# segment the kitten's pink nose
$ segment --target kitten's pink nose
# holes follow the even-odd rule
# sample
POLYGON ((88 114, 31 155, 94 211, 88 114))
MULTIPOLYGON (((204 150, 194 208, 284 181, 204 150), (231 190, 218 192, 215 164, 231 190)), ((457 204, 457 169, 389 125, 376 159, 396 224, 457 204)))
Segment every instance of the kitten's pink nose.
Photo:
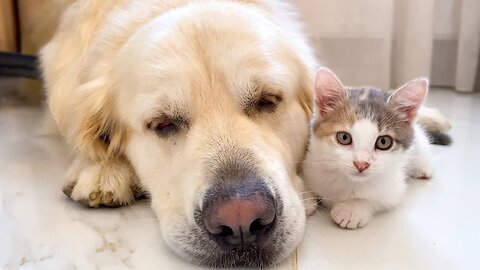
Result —
POLYGON ((361 173, 367 169, 370 165, 370 163, 363 161, 354 161, 353 163, 354 165, 360 173, 361 173))

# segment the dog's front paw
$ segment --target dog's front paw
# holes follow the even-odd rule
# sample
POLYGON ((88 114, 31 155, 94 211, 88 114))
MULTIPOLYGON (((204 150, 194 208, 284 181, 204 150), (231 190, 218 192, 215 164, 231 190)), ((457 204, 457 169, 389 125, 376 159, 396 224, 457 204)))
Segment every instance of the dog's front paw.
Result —
POLYGON ((135 201, 135 197, 139 191, 136 184, 136 176, 133 171, 129 167, 129 165, 122 162, 109 162, 101 165, 97 163, 93 163, 87 164, 79 162, 74 162, 68 176, 69 180, 68 184, 63 189, 63 193, 71 198, 71 199, 89 207, 97 207, 101 206, 116 207, 129 204, 135 201))
POLYGON ((366 225, 371 217, 371 213, 367 209, 363 209, 360 207, 351 204, 345 203, 337 203, 332 209, 330 213, 332 220, 339 226, 343 228, 351 229, 355 229, 360 228, 366 225))

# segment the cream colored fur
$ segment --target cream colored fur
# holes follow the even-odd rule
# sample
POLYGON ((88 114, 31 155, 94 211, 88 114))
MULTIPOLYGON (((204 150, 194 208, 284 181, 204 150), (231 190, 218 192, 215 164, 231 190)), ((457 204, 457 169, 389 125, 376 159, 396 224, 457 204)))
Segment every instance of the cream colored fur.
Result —
MULTIPOLYGON (((238 150, 246 149, 253 154, 252 160, 269 180, 269 186, 283 201, 284 228, 289 232, 281 237, 280 250, 274 261, 280 260, 293 251, 302 238, 305 224, 305 208, 301 198, 303 183, 297 173, 305 152, 308 136, 308 126, 313 104, 313 74, 316 64, 315 58, 288 5, 276 0, 201 1, 173 0, 81 0, 71 5, 63 15, 57 31, 53 38, 41 52, 41 62, 48 95, 49 113, 59 131, 74 152, 75 159, 67 175, 66 193, 75 200, 91 206, 128 204, 133 202, 138 185, 150 194, 153 208, 158 217, 163 236, 172 249, 188 260, 205 264, 206 251, 194 244, 202 245, 194 219, 194 211, 201 203, 203 194, 211 182, 212 172, 218 159, 227 159, 238 150), (150 121, 165 112, 172 112, 173 108, 180 110, 189 119, 189 126, 175 137, 162 139, 146 126, 150 121), (268 91, 280 94, 283 98, 275 113, 246 115, 241 102, 256 91, 268 91)), ((306 201, 308 212, 314 211, 310 201, 306 201)))
POLYGON ((280 230, 286 231, 276 240, 281 241, 274 262, 287 256, 301 240, 305 224, 305 208, 299 195, 303 190, 303 183, 297 173, 306 148, 308 137, 308 123, 313 105, 311 84, 315 59, 288 6, 276 1, 231 1, 86 0, 78 1, 65 11, 58 30, 51 42, 42 50, 41 57, 48 96, 49 111, 54 123, 73 150, 75 158, 68 173, 65 193, 73 199, 89 206, 129 204, 133 202, 139 185, 150 194, 153 208, 158 217, 163 236, 172 249, 188 260, 205 264, 206 250, 195 246, 203 236, 194 221, 194 211, 201 206, 203 194, 211 183, 214 169, 226 160, 233 159, 238 151, 245 150, 253 154, 247 161, 258 166, 269 187, 283 202, 283 221, 280 230), (171 138, 161 138, 147 127, 149 122, 165 113, 182 113, 189 122, 188 127, 171 138), (243 101, 259 91, 279 94, 283 99, 274 113, 245 114, 243 101))

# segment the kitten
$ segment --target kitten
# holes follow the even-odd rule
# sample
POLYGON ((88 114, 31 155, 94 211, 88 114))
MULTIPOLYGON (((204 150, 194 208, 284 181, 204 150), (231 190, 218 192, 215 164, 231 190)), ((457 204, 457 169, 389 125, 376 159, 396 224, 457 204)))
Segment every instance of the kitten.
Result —
POLYGON ((429 141, 425 133, 415 122, 416 114, 428 91, 428 81, 424 79, 416 79, 394 91, 381 90, 369 87, 353 88, 345 87, 329 69, 321 68, 315 77, 315 95, 316 111, 312 124, 312 137, 304 164, 304 174, 307 190, 313 191, 330 210, 330 215, 334 222, 343 228, 355 229, 365 226, 374 213, 392 208, 398 203, 406 187, 406 181, 408 177, 427 179, 431 177, 429 141))

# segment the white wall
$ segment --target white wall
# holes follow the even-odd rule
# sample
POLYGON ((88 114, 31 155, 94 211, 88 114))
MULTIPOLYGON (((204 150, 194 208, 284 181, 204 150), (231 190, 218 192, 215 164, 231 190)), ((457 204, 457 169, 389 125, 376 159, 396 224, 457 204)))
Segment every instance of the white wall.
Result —
POLYGON ((345 83, 352 85, 374 84, 380 87, 390 87, 390 59, 391 55, 393 0, 364 0, 360 1, 342 0, 293 0, 300 12, 317 50, 319 58, 323 64, 334 70, 345 83))
POLYGON ((346 84, 355 85, 369 84, 387 88, 397 86, 416 77, 425 76, 431 78, 432 85, 455 87, 457 90, 472 89, 477 67, 480 33, 480 0, 292 0, 297 6, 323 64, 333 69, 346 84))
POLYGON ((435 7, 434 30, 432 68, 432 82, 440 86, 446 86, 455 84, 456 66, 458 45, 458 41, 460 25, 461 1, 457 0, 435 0, 435 7))

